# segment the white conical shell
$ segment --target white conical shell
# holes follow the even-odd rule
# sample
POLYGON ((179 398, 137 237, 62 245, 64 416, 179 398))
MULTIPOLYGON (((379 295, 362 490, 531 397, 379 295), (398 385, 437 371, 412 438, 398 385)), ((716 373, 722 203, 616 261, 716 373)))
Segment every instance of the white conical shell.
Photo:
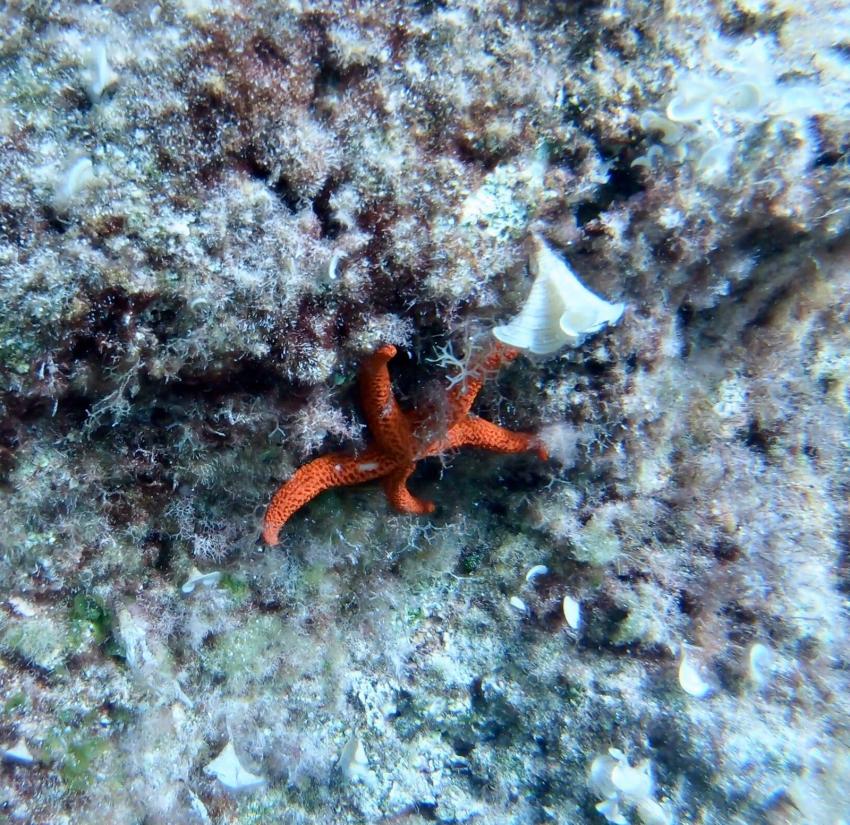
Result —
POLYGON ((368 758, 363 744, 355 734, 346 743, 341 753, 338 764, 340 770, 344 778, 350 782, 361 782, 371 788, 375 787, 377 780, 375 773, 369 769, 368 758))
POLYGON ((215 776, 226 789, 233 792, 254 790, 265 784, 265 780, 249 771, 242 765, 237 756, 232 742, 228 742, 216 758, 205 767, 205 772, 210 775, 215 776))
POLYGON ((616 322, 620 317, 624 307, 623 303, 611 304, 596 295, 584 286, 561 258, 539 237, 535 235, 531 239, 532 249, 529 264, 534 280, 526 301, 518 315, 507 324, 494 327, 493 334, 498 340, 507 345, 541 355, 550 355, 566 345, 577 346, 587 336, 600 330, 607 324, 616 322))

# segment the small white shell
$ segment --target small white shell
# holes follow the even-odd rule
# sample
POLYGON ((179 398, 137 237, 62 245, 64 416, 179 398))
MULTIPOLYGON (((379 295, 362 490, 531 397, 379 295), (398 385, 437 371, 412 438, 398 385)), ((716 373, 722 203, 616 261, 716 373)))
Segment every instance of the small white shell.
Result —
POLYGON ((682 96, 675 96, 668 104, 666 111, 667 116, 671 121, 683 123, 695 122, 706 118, 710 115, 711 103, 710 99, 689 98, 682 96))
POLYGON ((661 142, 667 145, 672 145, 676 144, 681 140, 684 133, 684 128, 678 123, 653 111, 647 111, 641 116, 640 121, 641 127, 648 131, 656 131, 661 133, 661 142))
POLYGON ((650 768, 650 763, 646 760, 636 767, 629 765, 627 761, 619 761, 611 771, 611 782, 620 794, 627 799, 635 801, 647 798, 652 792, 653 783, 650 768))
POLYGON ((235 752, 232 742, 228 742, 216 758, 205 767, 205 772, 210 775, 215 776, 226 789, 233 792, 254 790, 265 784, 265 779, 250 772, 240 762, 235 752))
POLYGON ((361 740, 356 736, 352 736, 344 746, 339 759, 338 766, 344 778, 350 782, 362 782, 368 786, 374 786, 376 779, 374 773, 370 770, 367 756, 361 740))
POLYGON ((549 569, 546 565, 538 564, 531 567, 527 572, 525 578, 527 582, 531 582, 535 579, 548 573, 549 569))
POLYGON ((193 592, 197 586, 212 587, 216 585, 220 580, 222 575, 220 571, 213 571, 204 574, 195 568, 190 571, 190 575, 186 582, 181 587, 182 593, 189 594, 193 592))
POLYGON ((527 606, 523 600, 516 596, 512 596, 509 600, 511 606, 518 611, 523 613, 527 612, 527 606))
POLYGON ((332 254, 327 266, 327 279, 333 281, 337 279, 339 274, 338 269, 339 263, 349 255, 345 250, 340 249, 336 249, 332 254))
POLYGON ((566 345, 577 346, 587 336, 599 331, 608 324, 616 322, 623 312, 624 304, 611 304, 600 298, 584 286, 561 258, 536 234, 531 239, 532 248, 529 267, 534 279, 530 292, 519 314, 507 324, 495 327, 493 333, 496 338, 509 346, 542 355, 553 354, 566 345))
POLYGON ((611 772, 619 763, 618 759, 610 753, 606 754, 599 754, 593 760, 590 767, 588 779, 588 785, 598 796, 606 798, 613 797, 618 792, 611 780, 611 772))
POLYGON ((762 687, 768 683, 773 665, 774 657, 773 651, 765 645, 757 642, 750 647, 748 655, 749 673, 750 678, 757 686, 762 687))
POLYGON ((711 692, 712 686, 703 678, 697 665, 692 662, 683 647, 678 674, 678 679, 681 687, 688 694, 697 698, 704 698, 711 692))
POLYGON ((609 748, 608 753, 597 755, 591 765, 588 778, 588 786, 598 796, 604 800, 596 805, 596 809, 605 816, 609 823, 627 823, 622 813, 622 807, 637 806, 638 816, 645 825, 669 825, 670 821, 662 807, 652 799, 653 788, 652 767, 649 760, 645 760, 636 766, 631 766, 625 754, 617 748, 609 748))
MULTIPOLYGON (((632 167, 643 167, 651 170, 656 162, 664 158, 665 154, 664 150, 658 145, 651 145, 646 154, 638 157, 630 163, 632 167)), ((676 145, 676 151, 685 148, 680 145, 676 145)))
POLYGON ((581 614, 580 603, 568 595, 563 596, 562 608, 565 619, 569 627, 575 630, 579 627, 581 619, 581 614))
POLYGON ((710 117, 714 97, 716 93, 716 85, 703 78, 689 76, 680 84, 677 92, 667 105, 665 113, 670 120, 682 123, 693 123, 710 117))
POLYGON ((646 798, 639 801, 636 807, 638 817, 644 825, 671 825, 672 821, 671 815, 656 801, 650 798, 646 798))
POLYGON ((64 210, 87 188, 96 180, 92 162, 88 157, 79 157, 64 171, 57 182, 53 199, 53 207, 60 212, 64 210))
POLYGON ((197 311, 201 309, 205 309, 211 306, 211 302, 209 298, 203 295, 199 295, 192 298, 189 302, 188 306, 193 311, 197 311))
POLYGON ((35 761, 26 744, 22 737, 17 743, 9 748, 0 747, 0 756, 5 761, 23 765, 32 765, 35 761))
POLYGON ((88 78, 86 85, 86 91, 91 101, 96 104, 102 97, 106 90, 117 83, 119 78, 109 64, 106 49, 103 43, 98 43, 93 47, 87 72, 88 78))
POLYGON ((608 823, 612 825, 628 825, 628 821, 620 811, 619 802, 616 798, 611 799, 607 799, 599 803, 595 806, 596 810, 604 816, 608 823))

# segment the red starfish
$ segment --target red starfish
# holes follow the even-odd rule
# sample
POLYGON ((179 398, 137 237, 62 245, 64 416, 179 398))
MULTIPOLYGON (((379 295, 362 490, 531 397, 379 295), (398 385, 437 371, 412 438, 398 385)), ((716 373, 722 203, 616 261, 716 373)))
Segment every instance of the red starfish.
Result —
POLYGON ((441 434, 436 437, 423 432, 430 416, 417 411, 403 412, 394 397, 387 365, 397 352, 393 345, 383 345, 363 363, 359 377, 361 403, 372 438, 365 451, 354 456, 338 452, 320 457, 302 466, 275 492, 264 517, 262 537, 267 545, 276 545, 282 527, 295 512, 320 493, 329 488, 356 484, 380 478, 388 501, 397 511, 418 514, 433 513, 434 503, 416 498, 407 488, 406 483, 418 460, 464 446, 473 446, 504 453, 514 453, 534 449, 542 460, 548 456, 535 435, 510 431, 473 415, 469 411, 488 374, 518 356, 518 351, 496 342, 487 354, 469 370, 465 380, 450 388, 447 394, 448 419, 441 434))

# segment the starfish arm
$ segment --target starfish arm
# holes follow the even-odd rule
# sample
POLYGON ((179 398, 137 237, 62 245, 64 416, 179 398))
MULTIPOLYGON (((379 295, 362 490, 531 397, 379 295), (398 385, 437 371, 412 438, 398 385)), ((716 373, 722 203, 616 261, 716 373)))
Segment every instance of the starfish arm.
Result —
POLYGON ((468 413, 486 378, 503 364, 515 359, 520 352, 497 342, 471 368, 465 381, 448 390, 448 427, 443 436, 431 440, 422 433, 414 434, 429 417, 424 411, 405 412, 399 407, 392 390, 388 364, 398 351, 391 345, 383 345, 365 361, 359 376, 362 405, 373 440, 369 449, 359 456, 334 453, 315 459, 297 470, 274 494, 264 517, 262 536, 267 545, 278 543, 280 530, 295 512, 326 489, 382 478, 385 495, 392 506, 402 512, 421 514, 433 512, 434 503, 413 497, 406 485, 417 460, 464 446, 472 446, 508 454, 534 449, 542 460, 548 455, 536 435, 510 431, 468 413))
POLYGON ((419 499, 412 495, 406 486, 407 480, 415 468, 415 464, 412 463, 401 467, 391 473, 384 478, 382 483, 385 494, 389 502, 394 509, 400 512, 422 515, 433 512, 435 508, 434 504, 430 501, 419 499))
POLYGON ((454 426, 448 433, 444 443, 436 446, 441 449, 471 446, 501 453, 517 453, 532 450, 536 451, 540 460, 545 460, 549 455, 535 434, 512 431, 475 416, 469 416, 454 426))
POLYGON ((413 444, 409 422, 405 414, 400 408, 393 394, 387 363, 395 356, 397 351, 395 346, 387 344, 382 346, 366 359, 360 371, 359 382, 362 408, 370 431, 378 448, 387 455, 406 461, 412 458, 413 444))
POLYGON ((450 427, 463 419, 469 412, 488 375, 494 373, 499 370, 501 366, 514 360, 519 356, 519 351, 496 341, 477 363, 470 369, 468 377, 451 388, 448 393, 449 406, 451 411, 450 427))
POLYGON ((269 504, 263 522, 262 536, 265 543, 270 546, 278 543, 280 530, 295 512, 322 492, 333 487, 352 485, 371 480, 389 474, 397 464, 378 450, 369 449, 357 457, 341 453, 332 453, 318 458, 301 467, 276 491, 269 504))

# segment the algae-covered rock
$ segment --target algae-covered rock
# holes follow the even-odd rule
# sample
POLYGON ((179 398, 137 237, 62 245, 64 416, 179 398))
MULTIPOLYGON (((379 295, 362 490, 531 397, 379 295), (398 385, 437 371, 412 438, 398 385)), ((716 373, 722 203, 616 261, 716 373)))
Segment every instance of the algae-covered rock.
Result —
POLYGON ((353 823, 382 821, 507 823, 635 821, 823 823, 846 819, 847 764, 848 412, 850 269, 847 142, 848 11, 835 1, 511 3, 506 0, 185 3, 5 4, 0 22, 0 753, 24 741, 32 762, 3 759, 0 805, 17 822, 353 823), (551 458, 450 449, 417 462, 408 490, 437 506, 427 517, 394 512, 376 484, 326 490, 288 520, 274 549, 256 542, 269 496, 304 463, 329 452, 360 456, 375 435, 365 426, 356 377, 365 357, 383 344, 394 344, 393 391, 421 443, 434 443, 462 403, 469 367, 498 325, 523 315, 541 248, 607 303, 606 317, 576 322, 571 346, 517 358, 483 382, 473 414, 503 428, 539 435, 551 458), (594 758, 616 750, 622 773, 651 763, 652 794, 602 793, 587 780, 594 758), (230 743, 238 764, 265 782, 247 795, 206 770, 230 743), (339 759, 364 752, 359 779, 339 759))

